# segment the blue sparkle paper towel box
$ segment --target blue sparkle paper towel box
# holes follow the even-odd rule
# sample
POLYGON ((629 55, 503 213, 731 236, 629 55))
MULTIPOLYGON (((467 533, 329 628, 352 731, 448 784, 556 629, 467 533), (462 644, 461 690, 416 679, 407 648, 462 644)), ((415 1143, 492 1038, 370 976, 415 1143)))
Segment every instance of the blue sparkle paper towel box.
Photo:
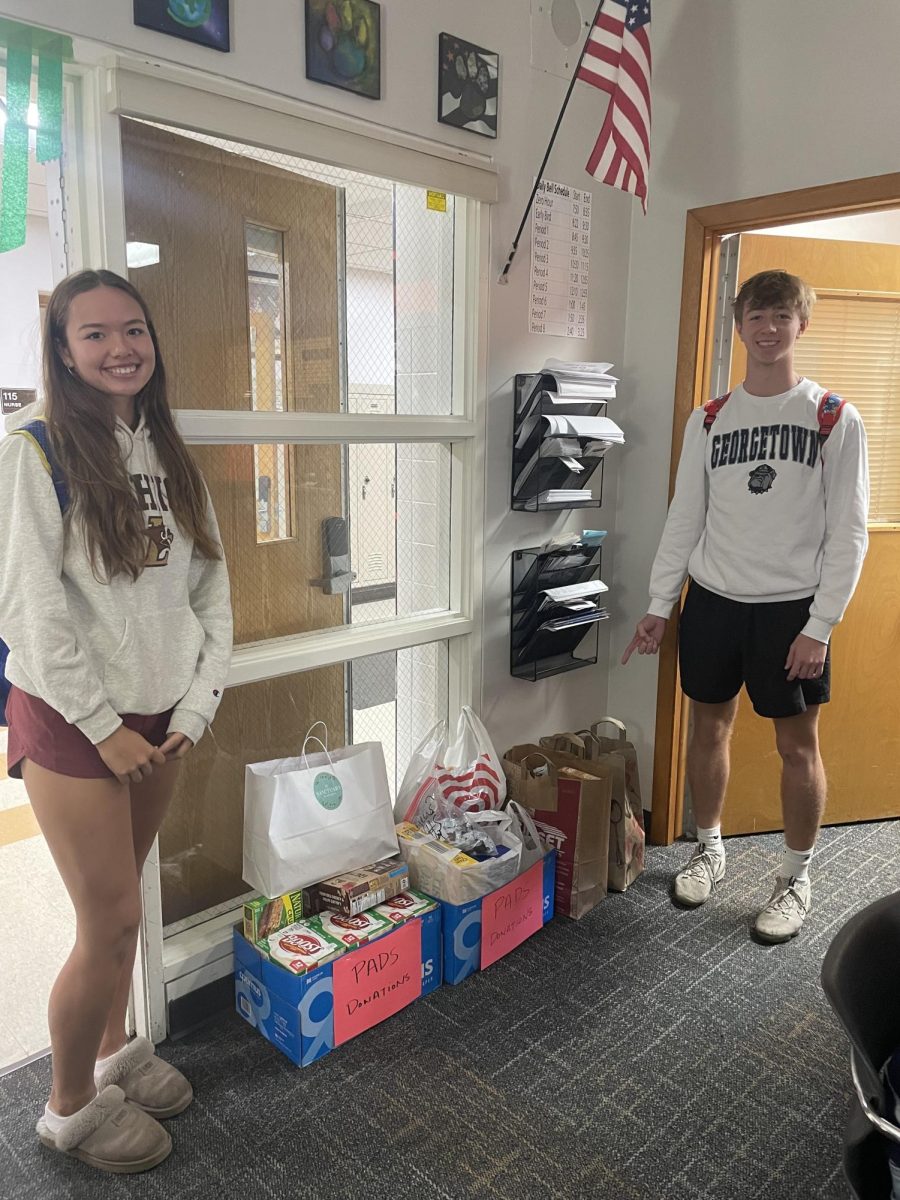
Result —
MULTIPOLYGON (((442 901, 443 976, 445 984, 454 985, 460 983, 481 968, 482 944, 482 926, 484 906, 495 893, 490 893, 485 897, 458 905, 442 901)), ((556 851, 551 849, 544 857, 542 883, 542 924, 546 925, 554 915, 554 905, 556 866, 556 851)))
MULTIPOLYGON (((335 1048, 335 1008, 344 998, 335 994, 335 965, 350 959, 359 963, 361 971, 369 960, 376 963, 390 958, 392 940, 403 930, 399 927, 305 974, 297 975, 269 959, 265 953, 244 938, 240 928, 236 926, 233 933, 236 1004, 237 1012, 299 1067, 309 1065, 335 1048)), ((441 985, 442 978, 441 909, 437 906, 405 924, 421 924, 421 989, 415 998, 427 995, 441 985)))

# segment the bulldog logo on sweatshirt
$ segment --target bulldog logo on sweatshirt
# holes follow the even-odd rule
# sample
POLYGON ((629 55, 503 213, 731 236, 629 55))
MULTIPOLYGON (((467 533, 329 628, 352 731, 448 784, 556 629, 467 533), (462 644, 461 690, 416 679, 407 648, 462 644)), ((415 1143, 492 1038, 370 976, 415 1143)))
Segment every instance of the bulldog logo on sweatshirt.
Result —
POLYGON ((748 488, 751 494, 758 495, 770 491, 777 475, 776 471, 767 464, 764 464, 756 468, 750 473, 748 483, 748 488))
POLYGON ((167 565, 171 547, 174 541, 174 532, 164 524, 163 516, 151 516, 148 520, 148 525, 146 531, 149 541, 148 554, 145 565, 149 567, 167 565))

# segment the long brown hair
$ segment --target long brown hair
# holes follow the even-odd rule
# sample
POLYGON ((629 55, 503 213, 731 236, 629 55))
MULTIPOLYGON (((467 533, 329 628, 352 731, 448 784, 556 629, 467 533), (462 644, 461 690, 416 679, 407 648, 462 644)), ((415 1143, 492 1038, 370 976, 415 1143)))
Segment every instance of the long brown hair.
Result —
POLYGON ((67 520, 77 515, 83 528, 86 550, 97 578, 101 567, 107 581, 120 573, 137 580, 146 562, 149 544, 143 516, 116 438, 116 412, 109 400, 67 369, 60 352, 67 347, 66 330, 70 305, 76 295, 101 287, 118 288, 139 304, 156 353, 156 370, 135 398, 137 410, 143 415, 166 478, 168 503, 175 522, 184 536, 191 538, 202 557, 220 559, 222 549, 208 531, 206 490, 201 476, 175 426, 167 397, 166 376, 157 336, 146 302, 129 281, 108 270, 80 270, 60 282, 52 293, 47 307, 43 353, 46 420, 51 443, 68 486, 70 502, 67 520))

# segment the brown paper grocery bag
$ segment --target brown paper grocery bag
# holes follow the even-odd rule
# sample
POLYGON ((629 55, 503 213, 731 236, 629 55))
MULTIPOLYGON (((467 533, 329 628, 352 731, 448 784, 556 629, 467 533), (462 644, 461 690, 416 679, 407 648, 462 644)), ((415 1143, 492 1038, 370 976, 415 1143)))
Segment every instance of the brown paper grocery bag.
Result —
POLYGON ((527 807, 541 827, 542 835, 558 850, 555 895, 557 911, 576 919, 592 909, 606 893, 609 858, 609 839, 611 823, 611 777, 610 772, 581 770, 585 762, 569 755, 548 753, 531 743, 508 750, 501 761, 508 781, 508 796, 527 807))
POLYGON ((628 742, 624 724, 613 718, 606 717, 594 723, 589 730, 555 735, 539 739, 543 752, 562 753, 581 761, 582 768, 590 771, 594 764, 606 764, 612 775, 612 799, 608 886, 610 891, 624 891, 644 869, 645 838, 636 753, 632 744, 628 742), (617 737, 609 738, 599 732, 607 723, 615 728, 617 737))

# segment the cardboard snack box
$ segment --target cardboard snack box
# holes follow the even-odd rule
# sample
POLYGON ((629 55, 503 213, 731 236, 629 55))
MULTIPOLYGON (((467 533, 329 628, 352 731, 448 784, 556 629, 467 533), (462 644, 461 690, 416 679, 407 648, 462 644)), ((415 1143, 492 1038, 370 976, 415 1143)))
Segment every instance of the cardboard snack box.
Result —
POLYGON ((308 910, 304 902, 302 891, 295 891, 273 898, 259 897, 243 903, 243 926, 244 936, 253 943, 261 943, 271 934, 301 919, 308 910))
POLYGON ((343 873, 325 880, 311 889, 320 911, 329 910, 353 916, 366 911, 408 889, 410 880, 408 866, 398 855, 372 864, 357 870, 343 873))
POLYGON ((270 935, 261 947, 273 962, 295 975, 305 974, 345 952, 347 946, 324 930, 318 917, 312 917, 305 921, 296 922, 270 935))
POLYGON ((425 894, 410 889, 377 906, 373 911, 388 920, 393 924, 398 924, 421 915, 435 907, 438 902, 425 894))
POLYGON ((345 947, 354 948, 382 935, 391 928, 391 923, 385 918, 372 910, 351 915, 340 912, 324 912, 315 918, 325 934, 345 947))

